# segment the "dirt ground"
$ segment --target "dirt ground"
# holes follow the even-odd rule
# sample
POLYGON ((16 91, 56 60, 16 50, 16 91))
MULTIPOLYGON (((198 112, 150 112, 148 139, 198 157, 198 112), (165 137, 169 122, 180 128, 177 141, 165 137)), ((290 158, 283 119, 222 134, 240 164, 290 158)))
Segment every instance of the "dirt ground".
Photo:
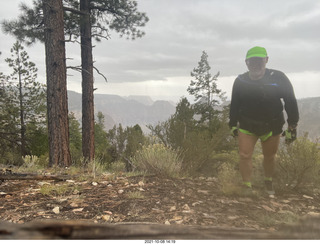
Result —
POLYGON ((298 193, 278 196, 272 199, 262 194, 253 197, 243 196, 227 196, 222 194, 217 179, 200 177, 195 179, 168 179, 152 176, 138 176, 130 177, 105 175, 95 179, 72 179, 65 181, 41 180, 5 180, 0 186, 0 221, 7 221, 15 223, 23 223, 43 219, 82 220, 97 223, 140 222, 148 222, 175 225, 194 225, 251 228, 262 230, 277 230, 281 225, 294 222, 304 216, 320 216, 320 195, 306 195, 298 193))

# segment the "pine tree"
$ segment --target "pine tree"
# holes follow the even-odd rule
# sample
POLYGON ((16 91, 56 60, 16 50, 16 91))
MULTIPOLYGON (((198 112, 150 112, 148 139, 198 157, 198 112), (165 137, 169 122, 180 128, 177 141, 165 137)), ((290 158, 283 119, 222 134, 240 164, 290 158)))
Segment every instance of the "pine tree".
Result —
POLYGON ((191 81, 189 86, 187 90, 189 94, 195 96, 195 101, 196 103, 195 108, 198 114, 201 114, 201 122, 209 121, 209 124, 214 118, 215 112, 214 106, 218 105, 220 101, 219 100, 223 100, 224 93, 219 89, 218 90, 216 80, 217 82, 220 72, 217 72, 217 74, 213 75, 210 73, 211 68, 208 61, 208 57, 207 52, 203 51, 202 55, 197 67, 192 70, 191 75, 194 79, 191 81))
POLYGON ((44 36, 46 59, 47 94, 47 96, 49 143, 49 166, 69 166, 71 163, 71 158, 69 144, 69 134, 68 111, 67 86, 66 73, 66 60, 65 49, 64 26, 64 20, 62 0, 43 0, 43 23, 44 27, 43 32, 44 36))
POLYGON ((11 131, 12 135, 18 131, 21 156, 24 156, 30 152, 30 148, 27 147, 28 141, 26 132, 28 123, 33 123, 39 126, 45 126, 45 91, 43 85, 36 81, 37 77, 37 69, 35 63, 31 62, 27 53, 21 43, 17 41, 13 46, 11 50, 11 57, 5 60, 13 71, 7 78, 6 95, 6 102, 5 106, 7 111, 8 118, 12 117, 10 122, 13 126, 11 131))

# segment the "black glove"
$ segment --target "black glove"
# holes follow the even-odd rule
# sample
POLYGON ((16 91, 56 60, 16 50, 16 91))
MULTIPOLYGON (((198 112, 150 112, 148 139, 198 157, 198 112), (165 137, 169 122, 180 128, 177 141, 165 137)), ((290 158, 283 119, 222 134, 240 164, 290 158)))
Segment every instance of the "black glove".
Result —
POLYGON ((231 136, 236 137, 238 136, 238 128, 234 126, 234 127, 231 128, 230 132, 231 136))
POLYGON ((282 135, 283 136, 285 136, 285 142, 289 144, 290 143, 292 143, 295 139, 296 141, 297 135, 297 131, 295 127, 295 129, 291 129, 289 128, 283 132, 282 135))

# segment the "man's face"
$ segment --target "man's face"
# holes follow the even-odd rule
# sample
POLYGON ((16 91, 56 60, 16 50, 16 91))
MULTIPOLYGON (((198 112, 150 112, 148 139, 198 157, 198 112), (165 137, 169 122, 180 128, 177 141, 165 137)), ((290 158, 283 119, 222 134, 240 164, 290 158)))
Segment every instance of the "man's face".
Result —
POLYGON ((258 57, 254 57, 247 59, 246 62, 248 69, 251 75, 259 77, 260 76, 264 74, 266 66, 266 64, 268 61, 268 57, 264 58, 258 57))

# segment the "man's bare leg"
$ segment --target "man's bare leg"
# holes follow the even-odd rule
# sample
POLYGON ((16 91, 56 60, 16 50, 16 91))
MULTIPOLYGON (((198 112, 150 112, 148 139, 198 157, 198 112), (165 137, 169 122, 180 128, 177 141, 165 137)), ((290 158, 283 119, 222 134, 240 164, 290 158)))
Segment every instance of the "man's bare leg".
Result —
POLYGON ((265 177, 269 178, 273 176, 275 167, 275 161, 276 155, 279 145, 280 139, 280 135, 275 135, 277 136, 272 136, 265 141, 266 142, 261 142, 263 153, 264 157, 263 164, 264 169, 265 177))
POLYGON ((249 135, 243 133, 239 131, 238 139, 239 147, 239 152, 240 160, 239 164, 241 176, 242 176, 243 182, 251 182, 252 168, 253 170, 252 163, 252 157, 255 145, 259 137, 255 136, 249 135))

